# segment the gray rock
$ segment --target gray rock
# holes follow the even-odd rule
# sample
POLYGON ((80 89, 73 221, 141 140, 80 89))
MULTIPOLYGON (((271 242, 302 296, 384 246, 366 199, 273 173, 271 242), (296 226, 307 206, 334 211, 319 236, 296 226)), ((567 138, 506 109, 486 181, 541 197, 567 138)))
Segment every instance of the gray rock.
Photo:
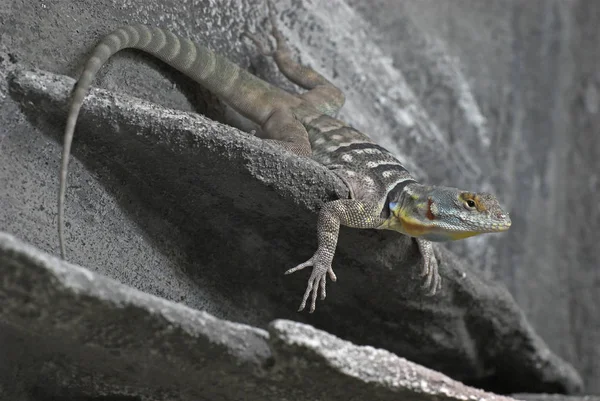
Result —
MULTIPOLYGON (((279 265, 292 265, 301 245, 305 254, 312 252, 314 232, 314 210, 320 201, 344 194, 342 185, 335 176, 317 163, 285 153, 255 138, 196 115, 164 109, 156 105, 101 90, 93 90, 82 113, 80 125, 86 134, 78 136, 91 151, 83 157, 95 163, 102 159, 110 159, 111 168, 126 175, 127 189, 144 202, 125 207, 138 208, 142 204, 160 213, 192 238, 203 238, 201 249, 184 249, 200 262, 203 274, 221 275, 234 302, 251 301, 253 314, 272 319, 281 315, 301 319, 308 319, 293 312, 306 281, 303 277, 282 277, 279 265), (273 248, 264 245, 276 238, 278 232, 277 266, 273 264, 273 248), (235 223, 223 224, 224 219, 234 219, 235 223), (294 215, 294 222, 280 217, 294 215)), ((393 233, 348 230, 342 235, 336 259, 345 266, 338 283, 330 286, 329 299, 319 305, 319 313, 309 319, 312 324, 354 341, 385 348, 465 381, 493 380, 507 389, 549 389, 555 391, 577 391, 581 385, 579 376, 571 367, 552 354, 533 331, 508 293, 499 286, 483 281, 463 266, 455 256, 441 248, 437 250, 445 280, 443 293, 435 298, 424 297, 411 270, 419 262, 411 240, 393 233), (495 366, 491 373, 483 366, 495 366)), ((63 114, 73 79, 42 72, 17 69, 10 74, 10 94, 23 105, 23 111, 43 127, 52 127, 52 116, 63 114)), ((131 220, 144 224, 131 210, 131 220)))
POLYGON ((600 190, 600 114, 598 107, 600 96, 600 28, 600 2, 591 0, 533 0, 521 1, 491 0, 462 0, 441 2, 437 0, 402 1, 392 0, 347 0, 371 28, 368 37, 402 74, 426 111, 432 125, 437 126, 453 147, 448 153, 416 156, 432 182, 447 182, 475 188, 485 185, 500 196, 510 210, 513 223, 510 234, 489 239, 485 244, 475 241, 458 241, 448 246, 481 270, 487 278, 503 282, 525 312, 533 326, 553 351, 573 364, 584 377, 587 391, 600 395, 600 314, 597 309, 600 299, 600 252, 599 241, 600 204, 596 195, 600 190), (460 161, 452 161, 451 154, 458 154, 460 161))
MULTIPOLYGON (((413 245, 393 234, 343 230, 335 264, 339 278, 314 316, 294 314, 306 277, 283 278, 280 272, 307 258, 314 250, 315 211, 323 200, 345 195, 336 179, 313 163, 288 157, 250 137, 202 118, 156 108, 155 104, 203 113, 214 119, 248 129, 248 123, 238 119, 180 75, 155 60, 133 52, 120 53, 101 70, 96 85, 118 92, 138 95, 152 104, 96 91, 79 126, 70 172, 67 208, 69 259, 138 289, 229 320, 266 328, 271 320, 281 317, 303 321, 355 342, 382 347, 473 384, 500 391, 569 391, 579 388, 579 377, 541 342, 504 288, 489 284, 494 280, 504 282, 551 349, 581 369, 591 391, 598 391, 600 326, 597 271, 600 255, 596 242, 600 209, 592 194, 598 190, 598 90, 600 86, 597 2, 577 0, 566 5, 558 0, 498 1, 463 0, 441 4, 437 0, 363 2, 334 0, 325 2, 277 2, 286 36, 300 59, 315 66, 344 89, 348 101, 340 116, 393 150, 424 181, 495 191, 511 210, 514 226, 506 235, 477 237, 446 246, 462 257, 458 259, 443 246, 436 251, 443 257, 444 293, 432 300, 422 297, 411 274, 417 260, 413 245)), ((48 88, 12 85, 12 98, 5 77, 14 62, 72 76, 97 38, 124 23, 139 22, 157 25, 205 43, 267 79, 294 89, 239 36, 246 24, 254 31, 263 24, 264 2, 250 0, 185 3, 169 0, 112 2, 95 0, 39 2, 16 0, 0 4, 0 227, 46 252, 57 253, 55 218, 60 129, 64 123, 64 97, 71 83, 60 78, 48 88)))
POLYGON ((271 341, 276 361, 274 370, 278 377, 300 377, 299 387, 310 387, 318 394, 332 394, 332 399, 381 400, 395 400, 399 399, 422 400, 443 398, 461 400, 471 399, 509 401, 513 399, 488 393, 466 386, 439 373, 410 362, 387 351, 367 346, 358 346, 316 329, 310 326, 285 320, 277 320, 270 325, 271 341))
POLYGON ((270 335, 262 329, 218 319, 206 313, 141 292, 42 252, 0 232, 0 267, 2 274, 0 289, 0 333, 5 357, 0 360, 0 395, 5 399, 43 400, 60 398, 64 400, 99 399, 188 400, 232 400, 242 398, 248 400, 340 400, 396 400, 401 396, 414 400, 460 400, 473 399, 495 401, 512 400, 468 387, 441 374, 417 365, 386 351, 367 346, 357 346, 307 325, 285 320, 276 320, 269 327, 270 335))
POLYGON ((516 399, 524 401, 600 401, 600 397, 596 396, 574 396, 551 394, 515 394, 512 396, 516 399))
POLYGON ((155 388, 164 392, 156 399, 168 399, 172 396, 207 396, 201 389, 209 386, 216 399, 234 399, 233 394, 248 390, 258 384, 252 381, 254 372, 261 370, 271 357, 267 333, 263 330, 236 323, 220 320, 208 314, 135 290, 39 251, 18 241, 14 237, 1 233, 0 238, 0 269, 1 273, 0 306, 2 347, 6 357, 0 362, 4 387, 19 385, 20 389, 34 395, 38 393, 60 396, 128 394, 149 396, 155 388), (5 379, 11 376, 18 379, 18 384, 5 379))

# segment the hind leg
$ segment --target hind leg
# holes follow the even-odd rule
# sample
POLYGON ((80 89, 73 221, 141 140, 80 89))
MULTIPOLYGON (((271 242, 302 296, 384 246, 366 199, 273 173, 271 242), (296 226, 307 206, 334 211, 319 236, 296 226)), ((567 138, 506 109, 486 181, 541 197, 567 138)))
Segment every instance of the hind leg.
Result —
POLYGON ((261 127, 268 139, 264 139, 268 142, 274 143, 279 146, 298 155, 303 156, 310 157, 312 152, 308 137, 308 134, 304 126, 296 119, 294 115, 287 110, 282 109, 275 111, 261 127))
POLYGON ((273 57, 280 71, 292 82, 308 90, 299 97, 312 104, 318 110, 327 115, 333 116, 340 110, 344 103, 345 99, 343 92, 324 77, 313 69, 307 66, 303 66, 292 59, 291 52, 287 45, 284 37, 277 27, 276 11, 271 0, 267 0, 269 11, 269 17, 272 29, 271 33, 275 39, 276 43, 276 49, 271 52, 267 52, 255 35, 247 33, 244 35, 252 40, 259 50, 261 54, 273 57))

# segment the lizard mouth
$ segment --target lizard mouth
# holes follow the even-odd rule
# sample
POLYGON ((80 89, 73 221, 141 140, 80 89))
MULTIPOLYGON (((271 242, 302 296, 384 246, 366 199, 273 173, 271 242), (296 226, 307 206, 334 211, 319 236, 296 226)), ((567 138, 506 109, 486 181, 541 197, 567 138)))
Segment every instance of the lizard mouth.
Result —
POLYGON ((461 219, 466 225, 465 229, 459 229, 455 231, 459 232, 463 231, 466 232, 470 232, 470 231, 482 233, 490 233, 507 231, 511 227, 512 223, 510 217, 506 214, 500 219, 489 220, 484 222, 478 221, 475 219, 470 219, 466 218, 461 219))
POLYGON ((478 228, 484 230, 488 232, 501 232, 506 231, 510 228, 512 223, 510 219, 506 220, 497 222, 492 222, 481 225, 478 225, 478 228))
POLYGON ((507 231, 511 225, 511 221, 504 221, 502 222, 492 222, 485 224, 472 224, 467 227, 450 231, 426 234, 425 237, 433 241, 459 240, 487 233, 497 233, 507 231))

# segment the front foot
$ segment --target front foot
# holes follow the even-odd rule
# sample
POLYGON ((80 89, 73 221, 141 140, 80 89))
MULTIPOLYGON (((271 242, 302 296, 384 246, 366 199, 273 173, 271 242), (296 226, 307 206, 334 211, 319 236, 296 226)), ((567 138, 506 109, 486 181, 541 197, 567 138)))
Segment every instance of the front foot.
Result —
POLYGON ((310 295, 311 297, 311 303, 309 312, 313 313, 316 307, 317 294, 320 292, 320 299, 323 300, 326 298, 326 277, 328 273, 330 278, 334 283, 337 279, 331 265, 331 258, 328 258, 318 250, 311 259, 285 272, 286 275, 290 274, 303 269, 306 267, 313 266, 312 272, 308 282, 308 284, 298 311, 303 311, 310 295))
POLYGON ((434 296, 438 290, 441 289, 441 277, 439 273, 439 269, 438 262, 434 254, 431 242, 417 237, 417 243, 421 254, 423 258, 423 262, 421 266, 421 272, 420 276, 425 278, 422 288, 427 290, 427 296, 434 296))

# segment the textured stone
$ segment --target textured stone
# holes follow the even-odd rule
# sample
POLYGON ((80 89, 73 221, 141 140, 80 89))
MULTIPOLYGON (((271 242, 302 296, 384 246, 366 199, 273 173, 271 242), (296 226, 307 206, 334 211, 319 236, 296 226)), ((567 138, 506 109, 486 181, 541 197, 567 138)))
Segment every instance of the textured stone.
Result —
MULTIPOLYGON (((600 203, 596 194, 600 192, 600 113, 598 107, 600 88, 600 2, 591 0, 529 0, 525 1, 487 0, 420 1, 375 0, 371 1, 349 0, 352 8, 372 29, 368 36, 405 78, 428 115, 431 124, 439 128, 450 143, 452 151, 431 153, 419 143, 410 154, 418 160, 432 182, 441 182, 476 188, 483 186, 498 194, 510 211, 513 224, 509 235, 455 242, 449 247, 477 267, 488 278, 503 282, 551 349, 573 364, 583 374, 587 392, 600 394, 600 316, 597 309, 600 299, 600 249, 597 245, 599 239, 600 203)), ((381 130, 382 136, 390 135, 391 130, 381 130)))
MULTIPOLYGON (((221 126, 201 116, 168 110, 149 103, 99 90, 93 90, 82 113, 81 126, 88 133, 80 136, 93 151, 92 159, 109 157, 130 176, 131 191, 142 193, 143 203, 159 210, 169 204, 168 219, 193 238, 218 237, 223 243, 205 242, 202 249, 211 253, 211 259, 219 261, 219 274, 239 279, 239 269, 249 269, 257 275, 247 274, 237 289, 234 297, 252 300, 253 313, 276 318, 277 305, 286 305, 289 311, 277 313, 292 317, 304 283, 300 276, 283 278, 279 269, 259 270, 272 259, 271 247, 258 248, 276 231, 280 233, 278 256, 289 265, 297 243, 302 243, 297 232, 305 232, 308 244, 314 233, 314 222, 305 218, 303 230, 294 232, 288 220, 281 221, 278 216, 297 213, 296 225, 302 220, 300 210, 308 211, 321 200, 343 194, 343 186, 334 175, 316 163, 284 153, 252 137, 221 126), (235 212, 235 231, 222 220, 235 212), (245 260, 249 245, 252 250, 252 260, 245 260), (252 201, 239 204, 234 200, 243 197, 252 201), (274 200, 267 188, 272 188, 279 196, 274 200), (258 280, 272 274, 265 286, 258 280), (211 188, 211 199, 205 196, 206 188, 211 188), (274 300, 257 302, 263 296, 274 300), (214 253, 220 247, 224 253, 214 253)), ((310 322, 359 343, 365 342, 394 351, 466 381, 477 381, 490 374, 479 366, 494 366, 492 377, 506 388, 549 389, 555 391, 575 391, 580 385, 580 379, 574 370, 551 353, 531 328, 506 291, 499 286, 482 281, 449 252, 439 248, 438 253, 445 279, 443 294, 432 299, 424 296, 411 272, 418 260, 410 241, 396 234, 349 230, 340 242, 337 258, 344 260, 343 286, 330 286, 329 299, 319 305, 319 311, 310 322), (379 258, 363 253, 361 249, 368 249, 379 258), (364 287, 365 279, 374 287, 364 287), (330 319, 340 314, 344 319, 330 319)), ((10 92, 23 106, 24 112, 42 124, 52 124, 52 116, 62 114, 73 80, 55 75, 16 68, 10 75, 10 92)), ((206 275, 212 268, 202 265, 202 270, 206 275)), ((198 257, 198 261, 210 264, 206 259, 198 257)))
MULTIPOLYGON (((449 245, 461 258, 439 246, 445 290, 438 298, 423 297, 412 274, 418 260, 411 242, 394 234, 343 229, 334 267, 340 277, 314 315, 294 314, 306 277, 282 277, 281 272, 312 255, 315 245, 315 211, 321 202, 345 194, 335 177, 313 163, 284 154, 234 130, 199 117, 160 108, 156 104, 204 113, 222 122, 252 128, 162 63, 134 52, 119 54, 100 72, 96 85, 112 90, 91 95, 76 136, 67 196, 67 236, 70 260, 143 291, 233 321, 266 328, 271 320, 281 317, 303 321, 360 344, 376 345, 464 381, 498 391, 574 391, 581 385, 575 372, 546 348, 506 290, 492 281, 504 281, 550 347, 581 369, 592 391, 597 391, 599 372, 598 270, 597 225, 599 209, 592 194, 597 190, 598 130, 598 4, 590 1, 495 1, 459 0, 441 5, 436 0, 359 2, 278 2, 285 32, 300 59, 316 67, 345 90, 348 101, 340 116, 393 151, 424 181, 496 192, 511 211, 514 226, 508 234, 469 239, 449 245), (122 92, 138 95, 152 104, 122 96, 122 92)), ((293 89, 273 67, 238 37, 247 24, 252 31, 261 27, 264 14, 263 1, 169 2, 100 0, 37 2, 14 0, 0 3, 0 227, 47 252, 56 253, 55 207, 60 137, 65 115, 64 100, 72 82, 53 75, 27 75, 22 67, 12 75, 10 91, 6 77, 15 62, 72 76, 98 37, 125 22, 146 22, 203 42, 268 79, 293 89)))
POLYGON ((570 396, 566 395, 546 394, 513 394, 514 398, 519 400, 526 401, 600 401, 600 396, 570 396))
POLYGON ((267 342, 268 334, 263 330, 218 319, 208 314, 127 287, 114 281, 36 250, 5 234, 0 234, 0 314, 3 357, 0 366, 5 396, 14 395, 15 389, 30 395, 42 394, 66 397, 123 395, 148 396, 158 389, 162 395, 156 399, 199 396, 208 398, 205 389, 209 388, 216 399, 233 399, 234 394, 248 391, 257 386, 256 378, 272 356, 267 342))
POLYGON ((116 399, 169 400, 235 400, 242 394, 244 400, 340 400, 397 400, 399 395, 414 400, 468 400, 511 401, 506 397, 501 397, 472 388, 383 350, 355 345, 307 325, 285 320, 274 321, 269 327, 270 335, 263 330, 218 319, 206 313, 141 292, 41 252, 5 234, 0 233, 0 322, 0 338, 3 344, 0 365, 0 396, 5 399, 48 400, 116 399))

